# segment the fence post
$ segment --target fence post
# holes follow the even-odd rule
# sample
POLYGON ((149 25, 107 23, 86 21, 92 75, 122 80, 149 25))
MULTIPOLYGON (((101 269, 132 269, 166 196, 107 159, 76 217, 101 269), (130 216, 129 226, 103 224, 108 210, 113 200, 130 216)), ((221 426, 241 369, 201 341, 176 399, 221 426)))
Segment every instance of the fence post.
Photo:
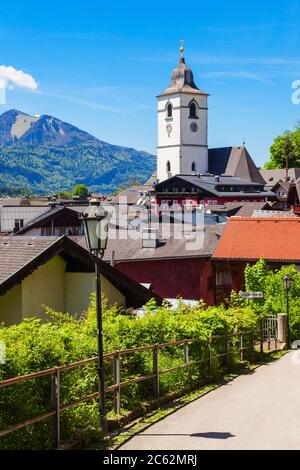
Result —
POLYGON ((184 364, 187 366, 189 362, 189 346, 187 341, 185 341, 184 346, 184 364))
POLYGON ((52 406, 55 413, 53 417, 53 440, 55 449, 60 447, 60 373, 58 368, 55 368, 55 372, 51 375, 52 381, 52 406))
POLYGON ((250 335, 251 347, 251 356, 252 360, 254 359, 255 351, 255 344, 254 333, 252 330, 250 335))
POLYGON ((270 351, 271 347, 271 342, 270 331, 270 327, 268 327, 268 336, 267 340, 268 344, 268 351, 270 351))
POLYGON ((229 344, 229 340, 228 335, 225 335, 225 355, 226 367, 228 371, 230 367, 230 355, 229 344))
POLYGON ((160 391, 159 388, 159 368, 158 353, 158 349, 159 349, 157 345, 155 345, 153 351, 153 367, 154 383, 153 381, 154 389, 154 396, 157 398, 159 398, 160 391))
POLYGON ((209 353, 208 362, 208 367, 209 377, 211 377, 212 373, 212 359, 211 346, 209 343, 208 355, 209 353))
POLYGON ((243 360, 243 335, 241 331, 239 339, 240 359, 241 363, 243 360))
POLYGON ((263 322, 263 318, 261 321, 260 341, 260 353, 263 354, 264 350, 263 352, 264 339, 263 322))
POLYGON ((114 392, 114 410, 116 414, 120 414, 121 401, 120 400, 120 356, 118 352, 114 357, 113 362, 113 367, 114 385, 118 385, 114 392))

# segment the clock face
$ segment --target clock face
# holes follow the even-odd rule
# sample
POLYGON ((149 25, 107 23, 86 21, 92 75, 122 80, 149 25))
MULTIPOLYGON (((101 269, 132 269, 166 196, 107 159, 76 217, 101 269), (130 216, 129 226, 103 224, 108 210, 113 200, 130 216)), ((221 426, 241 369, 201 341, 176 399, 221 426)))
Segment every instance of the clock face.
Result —
POLYGON ((168 134, 169 137, 172 131, 172 125, 169 123, 168 125, 167 123, 166 130, 168 134))
POLYGON ((196 132, 198 129, 198 124, 196 122, 192 122, 190 125, 190 129, 192 132, 196 132))

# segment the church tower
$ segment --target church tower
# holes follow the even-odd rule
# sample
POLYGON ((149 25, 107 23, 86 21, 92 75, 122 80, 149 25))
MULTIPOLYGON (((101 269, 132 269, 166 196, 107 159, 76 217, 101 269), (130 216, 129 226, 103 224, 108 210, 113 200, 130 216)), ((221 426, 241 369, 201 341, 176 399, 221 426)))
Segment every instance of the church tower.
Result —
POLYGON ((208 169, 207 122, 207 102, 208 94, 200 90, 194 82, 192 71, 186 66, 184 56, 184 50, 182 46, 180 49, 180 61, 177 67, 173 70, 170 84, 158 97, 158 136, 157 159, 157 176, 160 182, 167 179, 172 176, 179 174, 206 173, 208 169))

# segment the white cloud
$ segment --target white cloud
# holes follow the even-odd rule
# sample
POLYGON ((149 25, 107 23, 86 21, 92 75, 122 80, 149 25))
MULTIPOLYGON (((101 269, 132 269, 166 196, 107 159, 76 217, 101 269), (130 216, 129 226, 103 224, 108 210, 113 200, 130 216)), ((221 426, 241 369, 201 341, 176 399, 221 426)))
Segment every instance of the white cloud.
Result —
POLYGON ((20 70, 16 70, 14 67, 10 66, 0 65, 0 90, 19 88, 22 88, 33 91, 37 90, 38 86, 36 81, 31 75, 24 72, 20 70))

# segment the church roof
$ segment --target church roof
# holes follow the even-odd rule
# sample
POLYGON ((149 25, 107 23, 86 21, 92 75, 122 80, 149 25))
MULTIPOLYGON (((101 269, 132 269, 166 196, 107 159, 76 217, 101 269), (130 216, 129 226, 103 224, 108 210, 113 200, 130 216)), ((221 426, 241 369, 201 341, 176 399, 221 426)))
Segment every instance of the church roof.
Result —
POLYGON ((245 146, 241 146, 239 147, 226 147, 210 149, 208 150, 209 172, 215 175, 225 175, 238 177, 250 181, 254 183, 265 184, 265 182, 260 172, 257 168, 245 146))
POLYGON ((181 93, 186 93, 199 94, 208 96, 208 94, 198 88, 195 83, 193 77, 193 73, 191 69, 185 64, 185 60, 183 56, 182 57, 183 51, 182 49, 181 54, 180 61, 176 68, 173 70, 170 83, 169 85, 159 96, 167 95, 180 92, 181 93))

